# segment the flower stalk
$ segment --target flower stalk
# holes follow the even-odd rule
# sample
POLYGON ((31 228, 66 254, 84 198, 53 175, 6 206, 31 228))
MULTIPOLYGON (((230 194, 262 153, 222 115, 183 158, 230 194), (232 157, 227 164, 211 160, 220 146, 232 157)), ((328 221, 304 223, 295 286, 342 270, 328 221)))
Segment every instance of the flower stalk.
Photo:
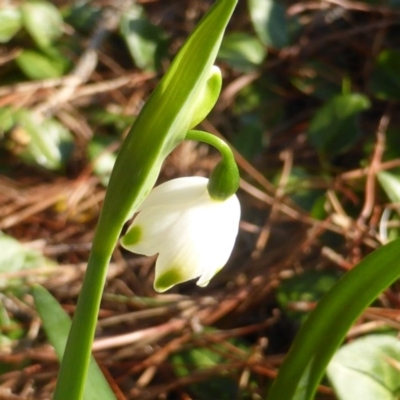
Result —
POLYGON ((148 100, 133 125, 119 152, 109 183, 103 207, 96 230, 85 276, 60 369, 53 400, 82 400, 83 393, 100 304, 109 262, 124 224, 134 213, 149 193, 157 178, 165 157, 184 139, 187 131, 211 110, 218 96, 218 78, 213 67, 226 26, 238 0, 218 0, 195 29, 175 58, 169 70, 148 100))
POLYGON ((185 139, 203 142, 208 144, 214 147, 221 153, 222 159, 213 170, 210 176, 207 188, 211 198, 223 201, 235 194, 239 187, 240 177, 237 165, 232 151, 228 145, 221 139, 216 136, 206 132, 197 130, 190 130, 186 135, 185 139))

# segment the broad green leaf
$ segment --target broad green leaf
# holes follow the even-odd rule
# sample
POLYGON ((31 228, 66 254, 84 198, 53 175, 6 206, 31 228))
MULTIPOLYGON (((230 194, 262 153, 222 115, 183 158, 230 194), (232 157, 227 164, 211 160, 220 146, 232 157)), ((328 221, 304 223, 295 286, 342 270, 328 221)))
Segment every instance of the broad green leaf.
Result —
POLYGON ((63 21, 60 13, 57 7, 50 2, 44 1, 24 1, 21 6, 22 18, 23 24, 36 43, 41 49, 45 49, 51 46, 54 42, 62 33, 62 27, 63 21))
MULTIPOLYGON (((0 232, 0 273, 16 272, 24 270, 46 267, 50 268, 54 265, 50 260, 45 257, 38 251, 30 248, 22 244, 12 237, 0 232)), ((11 280, 0 280, 0 287, 3 288, 12 284, 20 283, 21 279, 14 278, 11 280)))
POLYGON ((268 400, 312 400, 317 387, 331 358, 344 339, 346 334, 352 325, 367 307, 390 285, 400 277, 400 239, 397 239, 376 250, 366 257, 357 265, 343 276, 322 299, 303 324, 294 341, 290 350, 281 366, 277 377, 268 394, 268 400))
POLYGON ((261 41, 267 46, 274 47, 279 49, 285 47, 288 43, 288 33, 286 16, 284 7, 276 0, 248 0, 248 4, 251 20, 255 30, 261 41))
POLYGON ((246 33, 235 32, 237 33, 232 33, 225 36, 222 42, 220 50, 218 54, 218 59, 227 63, 233 68, 243 72, 249 72, 257 69, 265 59, 266 55, 266 50, 262 43, 254 37, 246 33))
POLYGON ((121 33, 127 44, 130 53, 136 65, 141 69, 152 71, 156 70, 157 60, 157 54, 162 46, 165 42, 165 36, 160 28, 150 22, 146 16, 142 6, 134 5, 131 9, 124 13, 121 19, 120 26, 121 33))
POLYGON ((73 138, 70 132, 64 126, 54 119, 49 119, 44 121, 40 121, 30 112, 26 110, 21 110, 17 116, 18 129, 22 129, 21 134, 25 135, 26 145, 25 149, 18 154, 23 160, 29 163, 35 163, 40 166, 51 170, 55 170, 63 167, 66 161, 69 157, 72 151, 73 145, 73 138))
MULTIPOLYGON (((71 325, 71 321, 69 317, 62 308, 54 297, 43 287, 37 285, 33 287, 32 291, 36 306, 42 322, 42 324, 50 343, 54 348, 59 359, 62 359, 68 336, 69 330, 71 325)), ((117 400, 95 360, 94 357, 91 357, 88 375, 85 387, 84 396, 84 400, 117 400)))
POLYGON ((21 13, 19 8, 0 8, 0 43, 6 43, 20 30, 21 26, 21 13))
POLYGON ((398 203, 400 202, 400 177, 389 172, 384 171, 380 171, 377 175, 378 180, 383 189, 387 195, 391 202, 398 203))
POLYGON ((356 399, 369 400, 398 400, 400 393, 400 371, 398 366, 400 365, 400 341, 395 336, 383 335, 370 335, 356 340, 340 348, 336 353, 329 364, 327 370, 327 375, 332 385, 339 400, 352 400, 356 399))
POLYGON ((399 74, 400 66, 400 51, 389 49, 381 52, 378 58, 377 57, 375 68, 371 76, 370 87, 371 91, 380 99, 393 99, 397 100, 400 99, 400 78, 399 74))
POLYGON ((27 77, 33 80, 39 80, 43 79, 54 78, 62 76, 65 71, 66 66, 64 60, 58 58, 52 57, 37 51, 31 50, 23 50, 21 54, 19 54, 16 60, 18 66, 27 77))
POLYGON ((359 129, 357 125, 357 115, 362 111, 370 108, 370 102, 368 98, 361 94, 353 93, 351 94, 343 94, 335 96, 323 105, 316 113, 311 122, 307 133, 310 141, 315 147, 319 151, 327 156, 332 157, 349 149, 355 142, 359 135, 359 129))

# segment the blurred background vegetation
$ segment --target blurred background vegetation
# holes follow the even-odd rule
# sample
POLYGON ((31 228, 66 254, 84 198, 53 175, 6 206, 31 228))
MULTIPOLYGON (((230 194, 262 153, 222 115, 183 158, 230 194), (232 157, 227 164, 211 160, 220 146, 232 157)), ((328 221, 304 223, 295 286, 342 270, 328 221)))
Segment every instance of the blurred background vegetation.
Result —
MULTIPOLYGON (((399 236, 400 168, 400 2, 396 0, 336 0, 306 1, 240 0, 221 47, 217 62, 223 72, 224 84, 218 104, 200 128, 225 138, 234 147, 242 177, 240 195, 242 207, 241 229, 231 261, 204 290, 188 282, 161 296, 152 290, 154 258, 135 256, 117 248, 110 268, 94 348, 96 358, 119 399, 263 399, 298 328, 320 297, 347 271, 372 250, 399 236)), ((50 399, 59 366, 31 300, 31 286, 38 282, 50 290, 72 316, 99 211, 118 148, 134 119, 183 42, 213 2, 207 0, 21 1, 0 1, 0 399, 50 399)), ((347 335, 360 349, 344 347, 336 365, 361 371, 350 383, 332 367, 317 396, 322 399, 350 399, 349 387, 360 384, 373 389, 378 380, 387 391, 388 399, 397 399, 400 355, 391 339, 399 333, 400 286, 394 285, 379 297, 347 335), (389 373, 382 367, 381 346, 390 362, 389 373), (356 358, 363 366, 351 364, 356 358)), ((205 145, 186 141, 168 157, 159 181, 187 175, 208 175, 219 156, 205 145)))

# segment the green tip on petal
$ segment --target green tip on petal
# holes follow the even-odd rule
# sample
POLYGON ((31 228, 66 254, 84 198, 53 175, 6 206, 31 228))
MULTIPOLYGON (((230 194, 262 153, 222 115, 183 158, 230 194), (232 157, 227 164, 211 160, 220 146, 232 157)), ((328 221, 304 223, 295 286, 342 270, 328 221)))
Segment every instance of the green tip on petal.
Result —
POLYGON ((185 281, 185 279, 181 272, 179 267, 175 267, 165 272, 156 279, 154 283, 154 289, 158 292, 164 292, 169 289, 173 286, 183 281, 185 281))
POLYGON ((133 226, 126 234, 123 238, 122 236, 121 242, 122 246, 127 247, 134 245, 140 241, 142 237, 142 230, 140 226, 133 226))

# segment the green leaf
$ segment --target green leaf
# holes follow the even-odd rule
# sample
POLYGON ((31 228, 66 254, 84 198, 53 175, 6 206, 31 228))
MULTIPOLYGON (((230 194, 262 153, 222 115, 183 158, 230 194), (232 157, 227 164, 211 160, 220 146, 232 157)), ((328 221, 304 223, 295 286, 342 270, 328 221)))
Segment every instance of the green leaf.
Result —
POLYGON ((285 47, 289 42, 286 16, 284 7, 278 1, 270 0, 248 0, 248 4, 251 20, 255 30, 261 41, 267 46, 274 47, 278 49, 285 47))
POLYGON ((18 66, 27 77, 33 80, 39 80, 58 77, 62 76, 65 71, 66 67, 65 61, 62 59, 53 57, 34 50, 23 50, 16 59, 16 62, 18 66))
POLYGON ((63 21, 60 13, 56 6, 49 2, 41 1, 24 1, 21 7, 23 25, 40 48, 45 49, 51 46, 54 42, 62 33, 62 27, 63 21))
MULTIPOLYGON (((59 359, 62 359, 68 336, 69 330, 71 325, 71 321, 69 317, 62 308, 54 297, 43 287, 37 285, 33 287, 32 291, 36 307, 41 319, 43 327, 50 342, 54 348, 59 359)), ((93 356, 92 355, 89 366, 89 370, 84 393, 84 400, 116 400, 115 396, 103 375, 93 356)))
POLYGON ((20 30, 21 26, 21 14, 19 9, 9 7, 11 8, 0 8, 0 43, 6 43, 20 30))
POLYGON ((343 276, 322 299, 311 313, 296 336, 295 340, 281 367, 278 375, 268 394, 268 400, 311 400, 331 358, 344 339, 346 334, 352 325, 366 308, 390 285, 400 276, 400 240, 397 239, 378 249, 366 257, 357 265, 343 276))
POLYGON ((400 67, 400 51, 390 49, 382 51, 376 61, 375 68, 371 76, 370 89, 379 99, 391 99, 400 100, 400 77, 399 73, 400 67))
POLYGON ((340 348, 334 356, 328 366, 327 373, 329 379, 339 400, 352 400, 356 399, 369 400, 399 400, 400 386, 399 382, 400 370, 393 364, 400 365, 400 353, 399 340, 395 336, 383 335, 370 335, 356 340, 340 348))
MULTIPOLYGON (((46 267, 50 268, 54 265, 50 260, 45 257, 38 251, 25 246, 12 237, 0 232, 0 273, 15 272, 31 269, 46 267)), ((14 278, 11 280, 0 280, 0 289, 10 285, 21 284, 21 279, 14 278)))
POLYGON ((357 115, 362 111, 370 108, 370 101, 366 96, 355 93, 350 94, 343 94, 335 96, 323 105, 316 113, 311 122, 307 133, 310 141, 318 151, 330 157, 337 155, 349 149, 355 142, 359 135, 359 129, 357 125, 357 115))
POLYGON ((50 119, 43 121, 39 121, 34 114, 26 110, 21 110, 17 115, 17 122, 22 130, 27 142, 25 149, 18 154, 25 161, 29 163, 34 163, 42 167, 52 170, 59 169, 64 166, 72 151, 73 145, 73 138, 70 132, 64 126, 54 119, 50 119))
POLYGON ((161 46, 165 43, 165 36, 162 31, 158 26, 154 25, 148 20, 142 7, 135 5, 122 16, 120 24, 121 33, 127 44, 130 53, 136 65, 141 69, 149 71, 153 71, 156 69, 157 61, 157 54, 160 50, 161 46))
POLYGON ((384 171, 380 171, 377 175, 378 180, 383 189, 386 193, 391 202, 396 203, 400 203, 400 177, 389 172, 384 171))
POLYGON ((259 40, 246 33, 235 32, 237 33, 232 33, 225 36, 222 42, 220 50, 218 54, 218 59, 227 63, 233 68, 243 72, 249 72, 258 68, 264 60, 267 53, 265 48, 259 40))

